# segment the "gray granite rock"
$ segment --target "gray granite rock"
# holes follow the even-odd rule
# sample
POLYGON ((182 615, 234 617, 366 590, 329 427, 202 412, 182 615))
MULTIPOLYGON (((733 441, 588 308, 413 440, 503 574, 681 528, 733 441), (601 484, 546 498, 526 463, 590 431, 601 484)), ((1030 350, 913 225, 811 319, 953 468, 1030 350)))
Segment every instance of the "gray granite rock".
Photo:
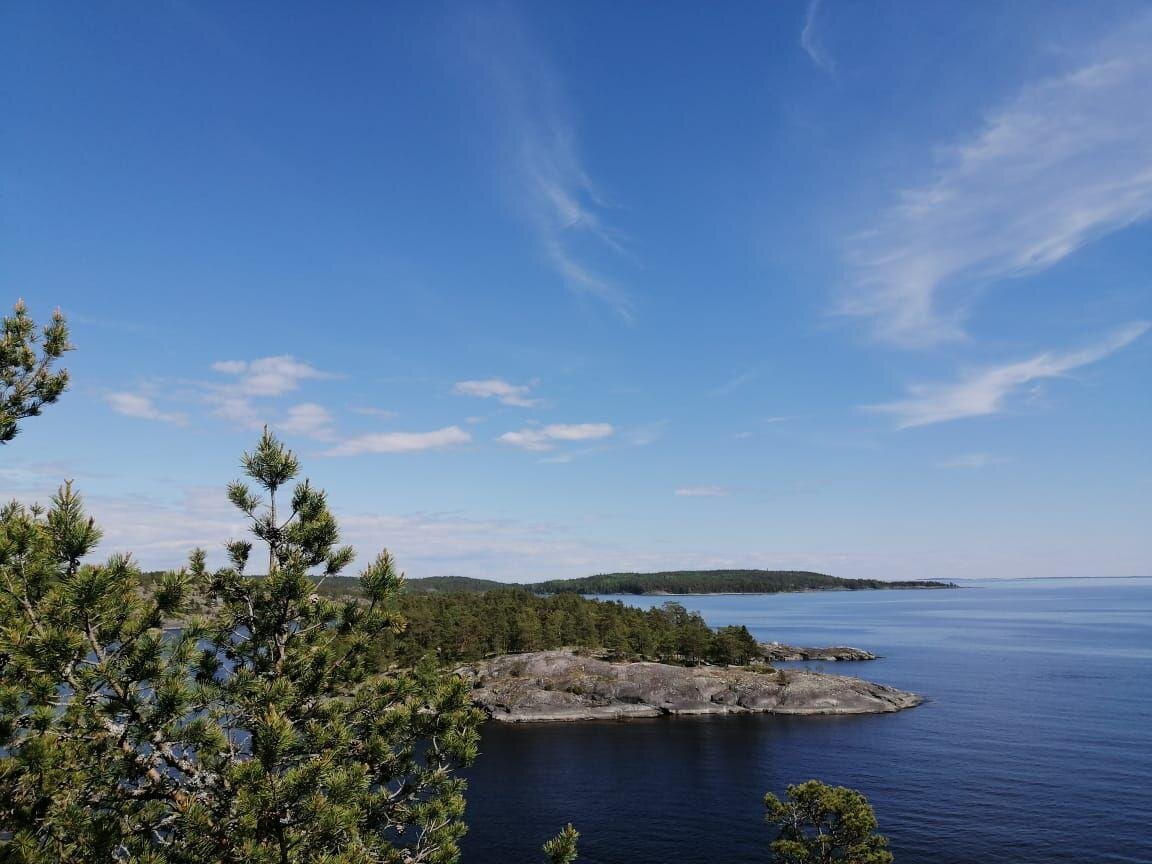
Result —
POLYGON ((776 642, 760 643, 763 658, 768 662, 805 661, 861 661, 878 659, 878 655, 864 650, 845 646, 837 646, 818 648, 791 646, 776 642))
POLYGON ((726 714, 755 712, 792 715, 888 713, 915 706, 924 701, 921 696, 856 678, 796 670, 755 671, 744 667, 684 667, 648 662, 610 662, 564 649, 497 657, 463 666, 457 671, 471 683, 473 701, 499 722, 622 719, 665 715, 726 714))

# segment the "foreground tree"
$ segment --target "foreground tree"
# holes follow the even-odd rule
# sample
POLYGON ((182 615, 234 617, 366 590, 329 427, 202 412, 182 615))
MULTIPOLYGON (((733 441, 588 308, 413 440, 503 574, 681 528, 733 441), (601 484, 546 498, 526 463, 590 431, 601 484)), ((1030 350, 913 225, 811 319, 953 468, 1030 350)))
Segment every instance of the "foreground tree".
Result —
POLYGON ((558 835, 545 843, 542 848, 550 864, 571 864, 577 859, 577 843, 580 833, 569 823, 558 835))
POLYGON ((785 802, 770 793, 765 796, 766 821, 780 830, 771 847, 775 864, 891 864, 893 856, 887 849, 887 839, 875 833, 877 824, 873 809, 861 793, 844 787, 832 787, 815 780, 787 787, 785 802))
POLYGON ((39 415, 43 406, 55 402, 67 387, 69 378, 67 370, 53 371, 53 365, 72 347, 68 341, 68 332, 64 317, 59 310, 54 313, 50 324, 40 330, 28 314, 26 306, 22 300, 17 300, 11 315, 3 317, 0 335, 0 444, 9 443, 19 431, 18 421, 39 415))
POLYGON ((194 551, 188 568, 162 576, 147 594, 140 591, 140 573, 128 557, 117 555, 104 564, 83 563, 101 536, 70 485, 63 486, 47 510, 11 504, 0 515, 0 860, 19 862, 250 862, 262 864, 455 861, 463 831, 464 785, 453 770, 476 755, 480 713, 471 706, 463 682, 431 665, 380 675, 369 663, 371 642, 404 626, 388 605, 403 583, 389 554, 381 553, 360 575, 363 600, 325 598, 318 589, 353 560, 322 493, 305 481, 286 491, 300 469, 294 455, 267 432, 242 464, 256 490, 238 481, 227 492, 267 551, 267 575, 257 579, 244 575, 254 545, 246 539, 227 544, 230 565, 209 574, 203 551, 194 551))

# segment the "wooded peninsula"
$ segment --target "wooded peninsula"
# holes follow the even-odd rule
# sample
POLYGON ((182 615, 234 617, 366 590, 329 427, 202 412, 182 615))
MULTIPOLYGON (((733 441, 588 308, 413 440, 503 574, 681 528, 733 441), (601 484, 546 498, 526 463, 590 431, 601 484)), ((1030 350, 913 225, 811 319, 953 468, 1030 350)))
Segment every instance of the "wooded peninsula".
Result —
POLYGON ((849 579, 811 571, 747 569, 665 571, 650 573, 620 572, 600 574, 586 577, 526 583, 504 583, 493 580, 454 576, 432 577, 406 580, 406 591, 413 593, 483 591, 500 588, 518 587, 537 594, 575 593, 580 594, 618 595, 781 593, 826 590, 938 589, 958 587, 953 583, 935 580, 888 581, 875 579, 849 579))

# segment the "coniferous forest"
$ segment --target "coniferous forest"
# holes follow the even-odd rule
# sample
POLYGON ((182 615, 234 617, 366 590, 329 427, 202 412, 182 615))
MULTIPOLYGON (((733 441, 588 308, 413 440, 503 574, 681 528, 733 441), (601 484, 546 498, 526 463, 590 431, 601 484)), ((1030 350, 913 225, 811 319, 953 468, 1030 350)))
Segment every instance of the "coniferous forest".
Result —
POLYGON ((646 611, 618 602, 587 599, 574 594, 559 594, 542 597, 521 589, 504 589, 479 593, 401 594, 394 600, 395 608, 408 624, 402 634, 386 635, 380 641, 381 655, 389 661, 408 665, 429 654, 447 662, 472 660, 495 654, 540 650, 570 646, 602 650, 623 658, 639 658, 679 663, 745 664, 759 656, 758 644, 744 625, 710 629, 699 613, 688 611, 682 604, 670 602, 646 611))

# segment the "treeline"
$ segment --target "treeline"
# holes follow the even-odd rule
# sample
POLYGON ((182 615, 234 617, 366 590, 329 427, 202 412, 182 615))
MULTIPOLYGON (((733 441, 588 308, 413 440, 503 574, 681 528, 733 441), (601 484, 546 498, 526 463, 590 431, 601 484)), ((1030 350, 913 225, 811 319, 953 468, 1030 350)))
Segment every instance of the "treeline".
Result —
POLYGON ((510 587, 508 583, 504 583, 493 580, 470 577, 454 576, 434 576, 406 580, 403 587, 404 592, 415 593, 463 592, 480 592, 510 587))
POLYGON ((544 581, 525 586, 538 593, 631 594, 772 593, 818 590, 859 590, 956 587, 949 583, 925 580, 909 581, 887 581, 872 579, 849 579, 808 571, 780 571, 743 569, 739 570, 674 571, 650 573, 610 573, 574 579, 544 581))
MULTIPOLYGON (((888 581, 873 579, 849 579, 808 571, 776 571, 745 569, 741 570, 674 571, 651 573, 611 573, 579 578, 527 583, 514 583, 460 576, 437 576, 405 580, 402 591, 411 594, 477 593, 510 588, 516 588, 542 595, 562 593, 611 595, 741 593, 777 593, 822 590, 861 590, 939 588, 955 588, 954 583, 929 580, 888 581)), ((326 578, 320 592, 327 595, 359 594, 360 587, 358 578, 341 576, 326 578)), ((161 578, 163 571, 144 573, 145 587, 161 578)))
POLYGON ((381 661, 409 665, 430 654, 443 662, 469 661, 495 654, 550 649, 571 646, 602 650, 624 657, 683 663, 746 664, 761 655, 756 640, 743 625, 711 629, 699 614, 673 602, 645 611, 616 601, 589 600, 575 594, 537 595, 522 589, 508 588, 480 593, 401 594, 392 602, 408 623, 402 634, 386 634, 379 643, 381 661))

